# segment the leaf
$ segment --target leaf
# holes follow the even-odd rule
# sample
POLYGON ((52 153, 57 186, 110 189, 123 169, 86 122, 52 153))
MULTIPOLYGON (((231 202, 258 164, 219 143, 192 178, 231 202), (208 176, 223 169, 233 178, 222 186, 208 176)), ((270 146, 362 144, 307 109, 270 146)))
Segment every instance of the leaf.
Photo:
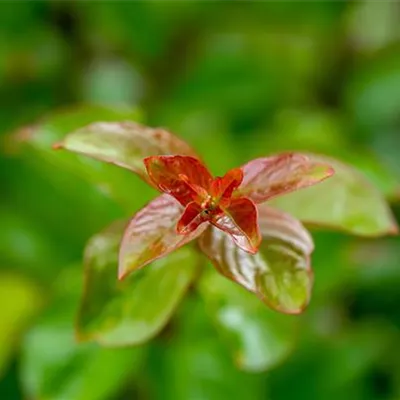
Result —
POLYGON ((197 192, 203 193, 203 196, 207 196, 207 192, 212 180, 212 176, 205 166, 196 158, 177 155, 178 156, 152 156, 144 159, 144 163, 151 182, 161 191, 173 196, 184 206, 195 199, 197 192))
POLYGON ((270 307, 278 311, 291 314, 300 313, 307 305, 310 299, 312 284, 312 273, 309 263, 309 257, 313 249, 312 239, 300 222, 281 212, 262 204, 259 208, 259 221, 261 233, 263 238, 258 253, 251 255, 238 248, 227 235, 215 228, 208 229, 200 238, 200 245, 202 250, 210 259, 221 274, 237 283, 255 294, 270 307))
POLYGON ((67 135, 63 141, 56 145, 57 147, 81 154, 125 168, 133 171, 141 176, 145 181, 149 181, 143 163, 143 159, 149 156, 165 154, 179 154, 196 156, 195 152, 183 141, 171 133, 161 128, 150 128, 131 121, 121 121, 119 122, 97 122, 81 128, 67 135))
POLYGON ((362 174, 350 166, 329 157, 310 155, 315 160, 329 163, 335 170, 335 175, 328 180, 314 187, 287 195, 281 198, 272 200, 270 204, 279 208, 291 214, 306 223, 345 231, 354 234, 365 236, 375 236, 398 232, 397 225, 389 207, 383 197, 367 180, 362 174))
POLYGON ((233 285, 210 268, 202 277, 200 284, 200 291, 206 303, 207 310, 218 330, 222 340, 230 350, 237 365, 242 369, 254 372, 270 369, 283 361, 293 349, 296 338, 297 324, 298 320, 271 311, 265 308, 262 303, 248 292, 243 290, 238 285, 233 285))
POLYGON ((224 210, 224 214, 216 220, 212 221, 213 225, 222 230, 230 235, 238 247, 252 254, 256 253, 259 245, 261 241, 261 237, 257 221, 257 211, 256 207, 252 201, 246 198, 240 198, 236 199, 232 199, 230 206, 224 210))
POLYGON ((31 319, 38 311, 41 305, 42 301, 38 288, 34 284, 23 277, 16 274, 9 273, 2 271, 0 278, 0 302, 1 306, 0 315, 0 377, 2 376, 13 353, 18 344, 19 337, 23 333, 31 319))
POLYGON ((179 400, 196 399, 219 400, 227 398, 232 400, 253 399, 266 399, 265 377, 259 374, 252 374, 238 370, 232 362, 228 353, 221 342, 204 309, 203 301, 196 296, 191 296, 183 305, 178 314, 174 330, 175 334, 168 339, 168 345, 159 342, 154 346, 149 365, 149 378, 152 383, 149 398, 156 400, 179 400))
POLYGON ((237 196, 244 196, 249 198, 256 203, 261 203, 271 198, 303 188, 314 185, 334 174, 334 170, 327 164, 313 161, 303 154, 291 153, 284 153, 279 155, 264 158, 260 158, 250 161, 242 167, 244 178, 242 183, 236 193, 237 196))
POLYGON ((144 353, 144 348, 110 349, 101 348, 97 344, 77 343, 74 333, 73 324, 73 316, 75 312, 75 296, 64 295, 55 299, 47 311, 25 337, 22 347, 20 374, 23 388, 27 398, 36 398, 44 400, 63 400, 67 399, 82 400, 107 400, 115 397, 128 382, 132 385, 133 378, 137 375, 144 353))
POLYGON ((236 168, 229 171, 222 177, 216 177, 213 181, 210 188, 210 195, 215 198, 221 207, 226 207, 230 204, 233 191, 237 189, 240 185, 243 179, 243 173, 240 168, 236 168))
POLYGON ((186 235, 191 233, 197 229, 200 225, 208 220, 207 215, 204 215, 202 207, 195 202, 192 202, 187 205, 180 218, 177 224, 176 229, 177 232, 182 235, 182 234, 186 235))
POLYGON ((130 273, 161 257, 165 256, 175 250, 199 236, 206 228, 204 224, 200 226, 194 231, 186 235, 178 234, 176 230, 177 224, 182 213, 183 209, 173 197, 164 194, 156 198, 135 215, 130 221, 125 230, 121 244, 119 259, 119 266, 118 275, 120 279, 124 278, 130 273))
POLYGON ((43 164, 41 172, 47 174, 49 169, 62 169, 78 176, 92 184, 102 193, 122 205, 128 210, 135 209, 153 196, 154 191, 132 176, 131 172, 108 164, 67 152, 57 152, 51 146, 61 140, 70 132, 96 121, 109 121, 136 120, 140 119, 140 114, 136 109, 122 108, 114 108, 99 106, 82 106, 68 109, 59 110, 49 115, 34 125, 19 130, 12 138, 10 145, 17 145, 15 150, 22 150, 26 161, 37 165, 43 164))
POLYGON ((197 257, 191 249, 185 248, 173 253, 167 257, 153 263, 145 269, 134 274, 122 282, 117 280, 117 258, 119 245, 123 230, 124 222, 117 222, 91 239, 88 244, 85 251, 85 290, 78 317, 77 328, 79 337, 83 340, 95 340, 106 346, 112 346, 135 345, 143 343, 155 336, 167 323, 194 278, 197 264, 197 257))

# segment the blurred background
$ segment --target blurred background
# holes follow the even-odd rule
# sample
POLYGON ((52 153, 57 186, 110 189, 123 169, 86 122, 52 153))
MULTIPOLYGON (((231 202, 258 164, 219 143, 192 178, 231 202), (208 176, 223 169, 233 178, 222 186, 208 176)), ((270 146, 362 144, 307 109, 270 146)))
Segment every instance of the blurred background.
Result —
MULTIPOLYGON (((311 151, 332 155, 357 167, 385 194, 398 218, 400 211, 400 3, 393 1, 278 2, 148 1, 116 2, 100 1, 37 1, 0 3, 0 164, 1 171, 0 234, 0 398, 5 400, 26 399, 100 400, 151 399, 198 400, 207 399, 400 399, 400 241, 397 237, 364 239, 338 233, 315 232, 316 251, 314 256, 315 286, 310 308, 301 317, 296 335, 285 357, 270 365, 267 371, 241 371, 194 292, 180 307, 170 326, 151 342, 135 348, 109 350, 92 343, 77 344, 72 331, 82 288, 82 252, 88 238, 115 219, 129 215, 154 195, 133 177, 121 196, 131 202, 124 207, 107 197, 107 188, 95 185, 58 165, 57 157, 34 146, 20 146, 11 133, 23 125, 42 124, 35 141, 51 146, 53 130, 63 134, 90 121, 136 116, 151 126, 163 126, 180 135, 198 149, 216 175, 259 155, 290 149, 311 151), (70 120, 67 110, 76 110, 89 116, 70 120)), ((16 136, 30 138, 27 129, 16 136)))

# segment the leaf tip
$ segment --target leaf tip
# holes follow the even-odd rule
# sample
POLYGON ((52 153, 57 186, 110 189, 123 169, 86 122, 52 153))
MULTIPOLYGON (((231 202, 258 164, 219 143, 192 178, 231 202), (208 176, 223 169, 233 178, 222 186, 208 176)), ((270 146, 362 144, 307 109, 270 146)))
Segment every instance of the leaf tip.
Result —
POLYGON ((64 146, 62 142, 57 142, 55 143, 51 146, 53 150, 59 150, 63 148, 64 148, 64 146))
POLYGON ((327 168, 326 173, 326 177, 330 177, 334 175, 335 175, 335 170, 332 166, 328 165, 326 166, 327 168))
POLYGON ((251 246, 244 248, 242 248, 243 250, 252 255, 254 255, 258 253, 259 247, 258 249, 259 245, 259 243, 257 246, 253 245, 250 247, 251 246))
POLYGON ((287 315, 298 316, 304 313, 308 307, 309 306, 310 298, 309 298, 300 305, 296 307, 291 308, 273 304, 269 301, 264 298, 261 298, 261 299, 265 305, 266 304, 270 309, 279 313, 287 315))
POLYGON ((398 224, 395 222, 394 221, 388 231, 388 234, 394 236, 400 235, 398 234, 400 233, 398 224))
POLYGON ((118 276, 117 276, 119 281, 122 281, 126 279, 129 274, 130 271, 125 268, 124 266, 120 266, 118 269, 118 276))
POLYGON ((322 181, 331 177, 334 175, 335 175, 335 171, 333 167, 332 166, 328 164, 321 163, 316 165, 320 168, 319 177, 318 181, 322 181))
POLYGON ((157 156, 148 156, 144 158, 143 157, 143 162, 147 170, 148 169, 151 167, 151 164, 157 161, 157 156))

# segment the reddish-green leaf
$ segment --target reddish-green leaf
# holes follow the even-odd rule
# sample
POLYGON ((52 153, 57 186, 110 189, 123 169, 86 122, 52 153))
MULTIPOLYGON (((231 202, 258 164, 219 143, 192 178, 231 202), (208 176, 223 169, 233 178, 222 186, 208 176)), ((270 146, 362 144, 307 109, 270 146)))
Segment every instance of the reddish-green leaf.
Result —
POLYGON ((396 222, 383 196, 369 182, 361 173, 350 166, 329 157, 308 155, 317 162, 328 162, 335 170, 335 175, 331 178, 314 187, 293 193, 272 200, 271 204, 295 216, 305 223, 343 230, 353 234, 368 236, 374 236, 397 232, 398 230, 396 222))
POLYGON ((123 281, 116 280, 117 270, 118 250, 123 231, 124 223, 118 222, 93 237, 88 244, 85 251, 85 265, 84 292, 77 323, 78 336, 83 340, 95 340, 107 346, 116 346, 140 344, 154 337, 166 324, 176 308, 196 274, 198 259, 197 253, 188 247, 176 251, 168 256, 153 263, 143 270, 137 271, 123 281))
POLYGON ((124 121, 120 122, 97 122, 79 129, 67 135, 63 141, 55 146, 61 148, 126 168, 133 171, 146 180, 148 179, 143 163, 143 159, 151 155, 166 154, 180 154, 196 156, 195 152, 186 143, 175 136, 171 133, 161 128, 149 128, 131 121, 124 121))
POLYGON ((248 197, 256 203, 260 203, 274 197, 313 185, 333 175, 334 171, 328 164, 313 161, 303 154, 291 153, 286 153, 278 155, 264 158, 253 159, 242 167, 244 175, 243 181, 239 189, 236 193, 237 196, 244 196, 248 197))
POLYGON ((171 196, 164 194, 153 200, 133 217, 126 228, 122 241, 120 250, 118 274, 119 278, 124 278, 130 273, 165 255, 189 242, 197 237, 206 229, 206 225, 201 225, 194 231, 186 235, 177 234, 176 227, 183 210, 182 206, 171 196))
POLYGON ((211 260, 218 271, 225 276, 252 292, 273 309, 286 313, 300 313, 309 302, 312 285, 312 273, 309 263, 309 257, 313 249, 312 239, 300 222, 281 212, 270 208, 262 204, 259 208, 259 220, 260 228, 263 239, 257 254, 252 255, 238 248, 228 235, 213 227, 206 231, 200 238, 200 244, 203 251, 211 260))
POLYGON ((257 221, 257 211, 256 207, 252 201, 246 198, 239 198, 237 199, 232 199, 230 206, 226 209, 224 214, 216 220, 212 221, 213 225, 227 233, 231 236, 236 245, 245 251, 253 254, 256 253, 261 240, 261 237, 257 221))
POLYGON ((195 199, 197 195, 207 195, 207 191, 212 181, 212 176, 205 166, 198 159, 191 157, 176 155, 178 156, 153 156, 149 157, 144 160, 148 175, 152 183, 161 191, 172 195, 184 206, 195 199))

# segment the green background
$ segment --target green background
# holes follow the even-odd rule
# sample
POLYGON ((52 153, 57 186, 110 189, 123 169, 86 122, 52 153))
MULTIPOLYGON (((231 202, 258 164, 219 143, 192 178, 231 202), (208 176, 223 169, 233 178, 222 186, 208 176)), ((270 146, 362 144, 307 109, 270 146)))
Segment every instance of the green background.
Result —
MULTIPOLYGON (((288 316, 276 323, 289 349, 284 358, 270 364, 269 371, 245 372, 237 368, 246 364, 234 350, 237 344, 217 329, 205 310, 220 305, 218 298, 205 307, 197 291, 191 292, 161 334, 143 346, 112 350, 90 343, 77 344, 72 333, 82 287, 82 253, 87 239, 114 220, 132 214, 155 194, 134 176, 119 192, 123 207, 108 198, 109 188, 90 184, 79 174, 63 168, 55 155, 49 157, 31 147, 21 146, 18 139, 30 132, 12 133, 21 126, 39 122, 45 115, 55 119, 59 130, 66 133, 79 122, 70 120, 66 110, 80 109, 88 121, 115 118, 105 107, 121 107, 152 126, 166 126, 197 148, 216 175, 255 157, 283 150, 305 150, 334 156, 358 167, 388 198, 396 215, 400 216, 400 14, 397 2, 250 2, 168 1, 158 2, 54 1, 0 2, 0 159, 1 183, 0 222, 0 399, 61 399, 65 400, 130 399, 352 399, 400 399, 400 241, 396 237, 364 239, 338 233, 312 232, 317 246, 313 259, 315 285, 311 305, 301 317, 288 316), (289 337, 283 324, 296 318, 296 334, 289 337)), ((261 317, 258 311, 248 315, 236 328, 253 344, 252 324, 261 317)), ((43 128, 35 139, 39 142, 52 143, 43 128)), ((128 173, 112 177, 125 183, 128 173)), ((258 348, 248 353, 257 358, 258 348)), ((267 335, 256 342, 271 340, 267 335)))

